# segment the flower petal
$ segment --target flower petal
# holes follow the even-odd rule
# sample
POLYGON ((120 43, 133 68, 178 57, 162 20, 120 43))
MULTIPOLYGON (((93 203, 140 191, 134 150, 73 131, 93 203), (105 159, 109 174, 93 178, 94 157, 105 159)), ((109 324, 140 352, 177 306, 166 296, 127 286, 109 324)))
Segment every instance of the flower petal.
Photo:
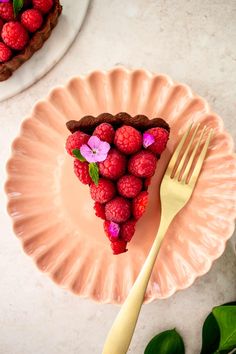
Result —
POLYGON ((96 161, 99 162, 105 161, 107 157, 107 153, 102 153, 104 152, 100 153, 96 153, 96 161))
POLYGON ((97 161, 96 158, 96 154, 93 153, 93 152, 88 145, 84 144, 80 147, 80 152, 81 154, 86 160, 87 161, 91 163, 91 162, 95 162, 97 161))
POLYGON ((118 239, 120 228, 118 224, 114 222, 110 222, 109 228, 108 228, 111 241, 113 240, 114 241, 118 239))
POLYGON ((107 157, 108 152, 110 149, 110 144, 106 142, 103 142, 101 141, 100 145, 96 151, 97 161, 99 162, 104 161, 107 157))
POLYGON ((89 139, 87 144, 91 147, 92 150, 98 150, 100 146, 100 144, 103 142, 96 136, 91 136, 89 139))
POLYGON ((99 151, 103 150, 101 151, 104 153, 108 153, 110 149, 110 144, 106 142, 101 142, 101 144, 99 148, 99 151))
POLYGON ((155 139, 153 135, 149 133, 144 133, 143 136, 143 144, 144 148, 146 148, 151 145, 155 142, 155 139))

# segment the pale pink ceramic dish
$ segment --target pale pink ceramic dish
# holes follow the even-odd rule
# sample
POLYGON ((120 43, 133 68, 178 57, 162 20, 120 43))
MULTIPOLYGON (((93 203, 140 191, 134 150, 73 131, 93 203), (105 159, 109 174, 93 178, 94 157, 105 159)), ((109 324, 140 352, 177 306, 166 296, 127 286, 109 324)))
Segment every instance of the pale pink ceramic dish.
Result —
POLYGON ((49 275, 55 282, 81 296, 90 297, 100 302, 122 303, 127 295, 145 259, 158 227, 160 210, 159 201, 159 184, 171 154, 180 137, 192 121, 197 121, 215 128, 215 134, 198 183, 191 200, 172 223, 164 240, 147 292, 146 301, 169 297, 177 290, 189 287, 198 276, 205 274, 210 268, 213 261, 223 253, 226 242, 233 232, 236 213, 236 159, 233 153, 233 140, 224 130, 222 120, 210 110, 208 105, 202 98, 195 96, 187 86, 175 83, 167 76, 153 74, 144 70, 129 71, 120 67, 108 72, 96 71, 85 77, 73 78, 66 86, 54 89, 46 99, 37 103, 31 115, 23 122, 20 134, 13 144, 12 156, 7 167, 9 177, 5 187, 9 199, 8 210, 14 224, 14 231, 21 241, 26 253, 33 257, 38 267, 49 275), (148 210, 138 225, 137 230, 127 253, 113 257, 103 229, 102 223, 94 214, 88 188, 79 183, 73 172, 73 161, 66 153, 64 148, 65 140, 68 134, 65 124, 70 119, 78 119, 87 114, 96 115, 103 112, 117 113, 124 110, 132 115, 144 114, 150 117, 162 117, 171 125, 171 135, 168 147, 158 164, 157 172, 150 188, 150 197, 148 210))

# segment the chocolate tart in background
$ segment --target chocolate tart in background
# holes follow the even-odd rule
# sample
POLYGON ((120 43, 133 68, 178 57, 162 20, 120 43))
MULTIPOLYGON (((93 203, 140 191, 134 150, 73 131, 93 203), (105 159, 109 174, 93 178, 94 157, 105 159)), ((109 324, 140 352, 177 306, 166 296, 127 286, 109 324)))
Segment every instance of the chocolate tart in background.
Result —
MULTIPOLYGON (((53 6, 47 14, 42 13, 43 18, 43 22, 41 27, 37 31, 33 33, 28 33, 29 37, 29 41, 23 49, 19 51, 13 49, 11 58, 7 61, 0 63, 0 81, 7 80, 13 73, 16 70, 23 64, 30 59, 32 55, 42 47, 44 43, 49 37, 53 29, 56 25, 59 17, 62 11, 62 7, 59 0, 53 0, 53 6)), ((23 9, 22 9, 14 20, 15 21, 20 21, 21 15, 25 10, 33 7, 32 1, 25 1, 23 9)), ((3 40, 1 38, 0 42, 3 40)))

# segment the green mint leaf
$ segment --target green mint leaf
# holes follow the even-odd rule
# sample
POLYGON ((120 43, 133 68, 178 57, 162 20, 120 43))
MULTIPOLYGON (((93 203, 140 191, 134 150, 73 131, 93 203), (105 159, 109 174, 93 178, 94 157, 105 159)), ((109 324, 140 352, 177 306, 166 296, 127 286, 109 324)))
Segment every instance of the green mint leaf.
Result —
POLYGON ((231 350, 236 348, 236 306, 231 305, 233 306, 219 306, 214 308, 212 312, 219 326, 220 332, 220 337, 219 350, 231 350))
POLYGON ((91 178, 96 185, 98 185, 99 177, 99 171, 98 167, 96 163, 90 163, 89 166, 89 174, 91 178))
POLYGON ((22 8, 24 4, 24 0, 13 0, 13 5, 14 13, 15 17, 16 17, 22 8))
POLYGON ((83 154, 81 154, 79 149, 73 149, 73 151, 72 152, 75 157, 82 162, 84 162, 87 160, 81 155, 83 154))
MULTIPOLYGON (((214 354, 218 353, 223 354, 229 353, 229 351, 228 350, 224 351, 219 350, 220 341, 221 337, 221 330, 214 314, 211 312, 207 317, 204 323, 202 330, 202 344, 201 353, 199 354, 214 354)), ((236 305, 236 302, 230 302, 232 303, 227 303, 220 306, 218 307, 224 307, 236 305)))
POLYGON ((165 354, 184 354, 185 350, 183 341, 181 337, 175 329, 171 330, 168 330, 161 333, 156 336, 150 341, 145 350, 144 354, 158 354, 156 353, 165 354))

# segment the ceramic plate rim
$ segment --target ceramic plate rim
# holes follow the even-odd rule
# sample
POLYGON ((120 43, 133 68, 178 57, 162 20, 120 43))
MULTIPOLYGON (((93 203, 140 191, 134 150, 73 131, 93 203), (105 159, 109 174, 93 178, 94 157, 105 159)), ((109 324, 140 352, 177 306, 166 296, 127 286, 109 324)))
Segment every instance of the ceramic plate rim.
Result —
MULTIPOLYGON (((45 98, 38 100, 31 111, 28 116, 25 117, 20 125, 20 128, 16 137, 11 144, 11 152, 6 166, 7 172, 7 176, 5 184, 5 191, 7 195, 7 210, 11 198, 8 194, 7 187, 8 182, 11 180, 11 173, 8 168, 10 162, 13 158, 14 154, 14 142, 21 136, 23 123, 27 120, 35 120, 32 116, 37 106, 43 102, 46 102, 50 100, 51 95, 59 89, 68 88, 72 81, 77 79, 88 80, 91 75, 98 74, 109 75, 115 71, 122 71, 128 74, 135 72, 142 72, 150 78, 160 76, 166 79, 172 86, 177 85, 185 88, 190 93, 191 97, 199 99, 203 102, 207 109, 207 113, 215 116, 218 120, 220 127, 220 131, 227 135, 227 138, 230 143, 230 152, 228 155, 236 159, 236 155, 234 152, 234 143, 230 134, 225 131, 224 123, 221 117, 210 109, 210 106, 206 100, 200 96, 194 93, 192 89, 187 85, 172 80, 168 75, 149 71, 149 70, 141 68, 135 68, 129 69, 122 66, 116 66, 109 70, 92 70, 87 74, 74 76, 69 79, 65 85, 59 85, 51 89, 45 98)), ((146 299, 146 304, 158 299, 168 298, 178 291, 190 287, 195 281, 199 277, 207 273, 212 266, 213 262, 221 256, 225 249, 227 240, 231 237, 234 229, 233 221, 232 223, 232 227, 223 241, 223 246, 218 254, 214 254, 210 259, 207 266, 202 271, 197 274, 194 273, 187 285, 186 283, 182 286, 175 286, 167 296, 161 297, 157 297, 153 295, 146 299)), ((96 303, 107 303, 120 304, 120 302, 113 299, 99 299, 91 294, 79 294, 80 297, 93 299, 96 303)), ((35 258, 31 255, 27 255, 32 258, 38 269, 42 272, 49 275, 52 280, 58 285, 54 278, 50 274, 50 272, 44 272, 36 265, 35 258)), ((60 284, 60 287, 69 290, 73 292, 73 290, 60 284)), ((9 215, 11 219, 14 231, 14 218, 9 215)), ((235 220, 236 216, 235 213, 234 218, 230 217, 230 221, 235 220)), ((20 238, 16 235, 21 242, 20 238)))

